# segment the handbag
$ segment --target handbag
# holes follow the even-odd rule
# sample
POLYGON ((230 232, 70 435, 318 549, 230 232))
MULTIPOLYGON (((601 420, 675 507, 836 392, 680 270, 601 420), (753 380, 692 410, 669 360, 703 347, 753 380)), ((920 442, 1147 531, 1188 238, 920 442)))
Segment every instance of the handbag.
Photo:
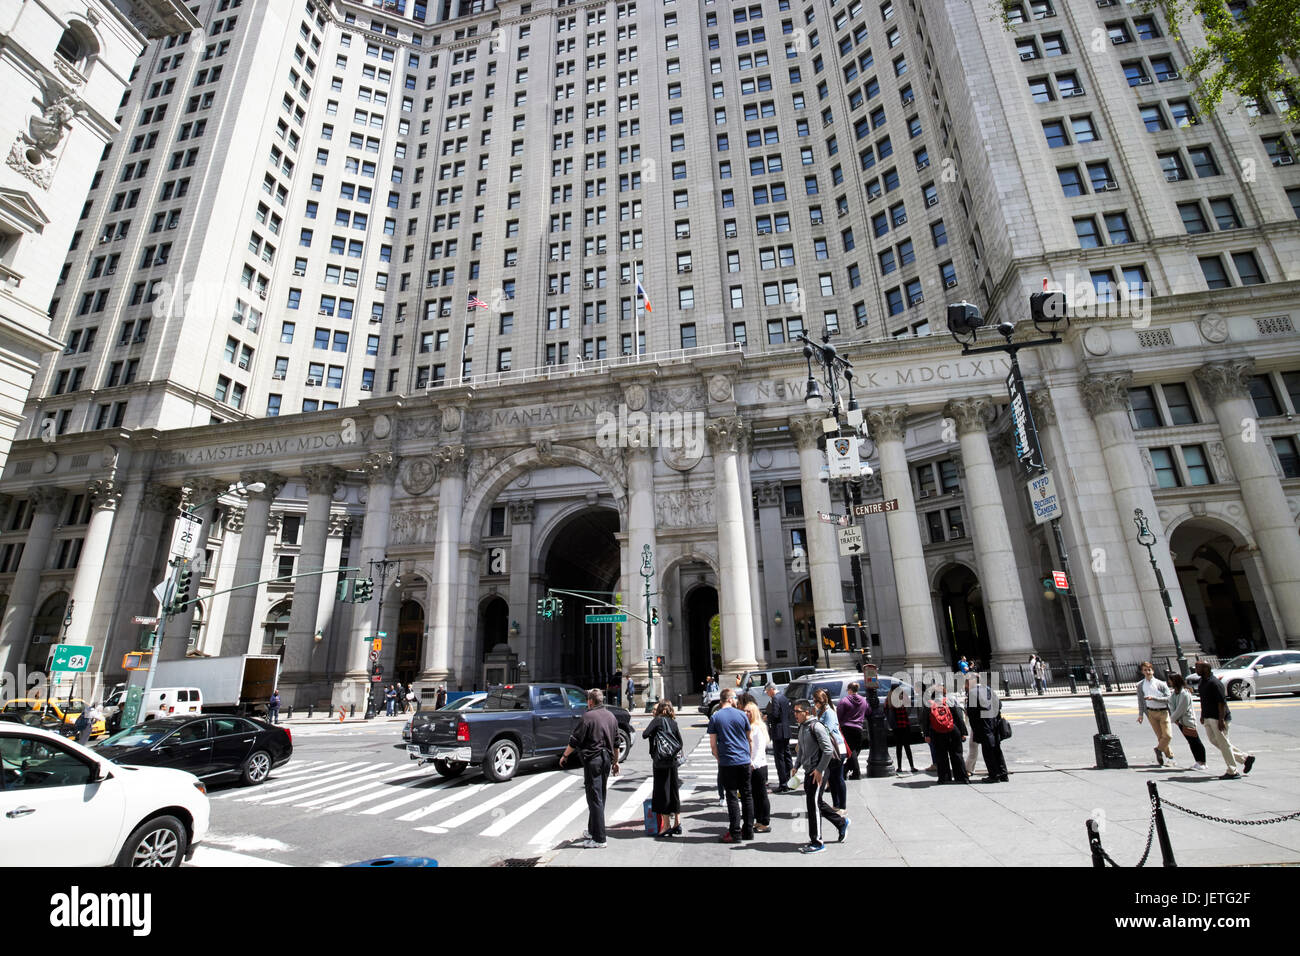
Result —
POLYGON ((1004 717, 999 717, 997 724, 998 735, 1000 740, 1010 739, 1013 735, 1012 728, 1008 720, 1004 717))
POLYGON ((652 736, 651 741, 652 758, 656 763, 665 764, 671 761, 674 766, 680 766, 685 760, 682 743, 679 737, 670 732, 666 727, 659 727, 652 736))

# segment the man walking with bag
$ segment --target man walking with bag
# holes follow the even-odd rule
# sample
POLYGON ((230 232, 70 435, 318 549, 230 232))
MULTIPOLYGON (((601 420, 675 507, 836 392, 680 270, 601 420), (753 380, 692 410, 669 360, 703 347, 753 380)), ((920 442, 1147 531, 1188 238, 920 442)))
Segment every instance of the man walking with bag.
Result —
POLYGON ((792 760, 789 746, 791 738, 797 733, 797 727, 791 702, 770 681, 765 689, 769 702, 766 708, 766 719, 772 743, 778 783, 776 793, 788 793, 793 791, 789 783, 792 767, 792 760))
POLYGON ((808 817, 809 842, 799 848, 802 853, 817 853, 825 849, 820 821, 824 818, 836 826, 841 843, 845 838, 850 820, 834 810, 824 798, 826 782, 825 776, 835 756, 834 746, 825 725, 812 713, 813 705, 809 700, 800 700, 794 704, 794 714, 799 727, 798 750, 800 766, 804 774, 804 787, 808 817))
POLYGON ((584 836, 583 848, 605 848, 607 844, 604 812, 608 777, 619 773, 617 734, 618 728, 616 717, 604 706, 604 692, 596 687, 587 691, 587 708, 572 734, 560 761, 560 766, 564 767, 570 755, 576 751, 580 753, 584 771, 584 783, 589 811, 588 828, 584 836))

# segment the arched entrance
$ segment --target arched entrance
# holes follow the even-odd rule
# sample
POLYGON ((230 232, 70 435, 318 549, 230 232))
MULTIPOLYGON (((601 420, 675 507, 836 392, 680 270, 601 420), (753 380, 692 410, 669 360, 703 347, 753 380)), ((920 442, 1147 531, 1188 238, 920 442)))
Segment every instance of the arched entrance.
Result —
POLYGON ((820 645, 814 613, 813 597, 810 580, 805 580, 795 587, 791 597, 795 643, 796 661, 801 665, 816 665, 820 652, 820 645))
POLYGON ((701 689, 709 674, 720 674, 722 662, 720 639, 715 639, 713 622, 719 613, 719 602, 717 589, 709 585, 699 585, 689 592, 684 602, 687 649, 690 669, 689 680, 691 689, 701 689))
POLYGON ((69 596, 67 592, 58 592, 47 598, 32 621, 30 641, 26 658, 26 665, 29 672, 46 671, 51 646, 59 642, 69 596))
POLYGON ((1233 539, 1217 522, 1192 520, 1177 527, 1170 537, 1170 545, 1194 634, 1204 652, 1226 659, 1241 653, 1266 648, 1268 644, 1248 574, 1245 541, 1233 539))
MULTIPOLYGON (((621 572, 621 552, 616 536, 619 530, 618 512, 610 508, 595 506, 585 508, 568 516, 552 531, 544 562, 543 592, 549 588, 589 594, 588 600, 561 595, 563 613, 550 619, 538 617, 540 661, 539 679, 556 679, 586 687, 605 686, 617 668, 613 624, 589 625, 584 622, 587 613, 609 612, 599 602, 612 603, 621 572)), ((508 608, 501 615, 501 642, 508 637, 508 608)))
POLYGON ((943 572, 938 579, 938 590, 945 637, 943 650, 949 665, 955 669, 957 661, 964 655, 973 665, 977 662, 983 667, 989 666, 991 650, 989 636, 982 601, 982 589, 974 572, 964 566, 954 565, 943 572))
POLYGON ((264 623, 264 633, 261 654, 277 654, 283 658, 285 642, 288 633, 292 602, 287 600, 278 603, 271 608, 264 623))
POLYGON ((421 669, 425 623, 424 609, 418 602, 411 600, 404 600, 400 606, 395 658, 395 679, 406 686, 412 683, 421 669))

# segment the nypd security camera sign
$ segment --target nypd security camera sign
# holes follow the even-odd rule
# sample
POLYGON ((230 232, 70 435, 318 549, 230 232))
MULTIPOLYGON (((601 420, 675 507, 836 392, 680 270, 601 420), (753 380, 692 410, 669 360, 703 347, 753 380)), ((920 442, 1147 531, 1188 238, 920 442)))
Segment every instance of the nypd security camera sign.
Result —
POLYGON ((844 437, 828 438, 827 445, 828 470, 830 478, 855 478, 860 476, 861 466, 858 447, 860 440, 856 437, 844 437))
POLYGON ((1029 481, 1027 487, 1036 522, 1041 524, 1061 516, 1062 512, 1059 499, 1050 472, 1046 472, 1035 477, 1029 481))

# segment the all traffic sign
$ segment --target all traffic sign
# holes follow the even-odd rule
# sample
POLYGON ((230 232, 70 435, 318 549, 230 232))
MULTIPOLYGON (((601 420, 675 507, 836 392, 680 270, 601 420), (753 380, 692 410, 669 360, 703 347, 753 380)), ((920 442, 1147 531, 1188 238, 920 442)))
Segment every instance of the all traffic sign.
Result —
POLYGON ((840 553, 845 556, 850 556, 861 554, 864 549, 862 530, 859 526, 854 525, 839 529, 838 534, 840 553))

